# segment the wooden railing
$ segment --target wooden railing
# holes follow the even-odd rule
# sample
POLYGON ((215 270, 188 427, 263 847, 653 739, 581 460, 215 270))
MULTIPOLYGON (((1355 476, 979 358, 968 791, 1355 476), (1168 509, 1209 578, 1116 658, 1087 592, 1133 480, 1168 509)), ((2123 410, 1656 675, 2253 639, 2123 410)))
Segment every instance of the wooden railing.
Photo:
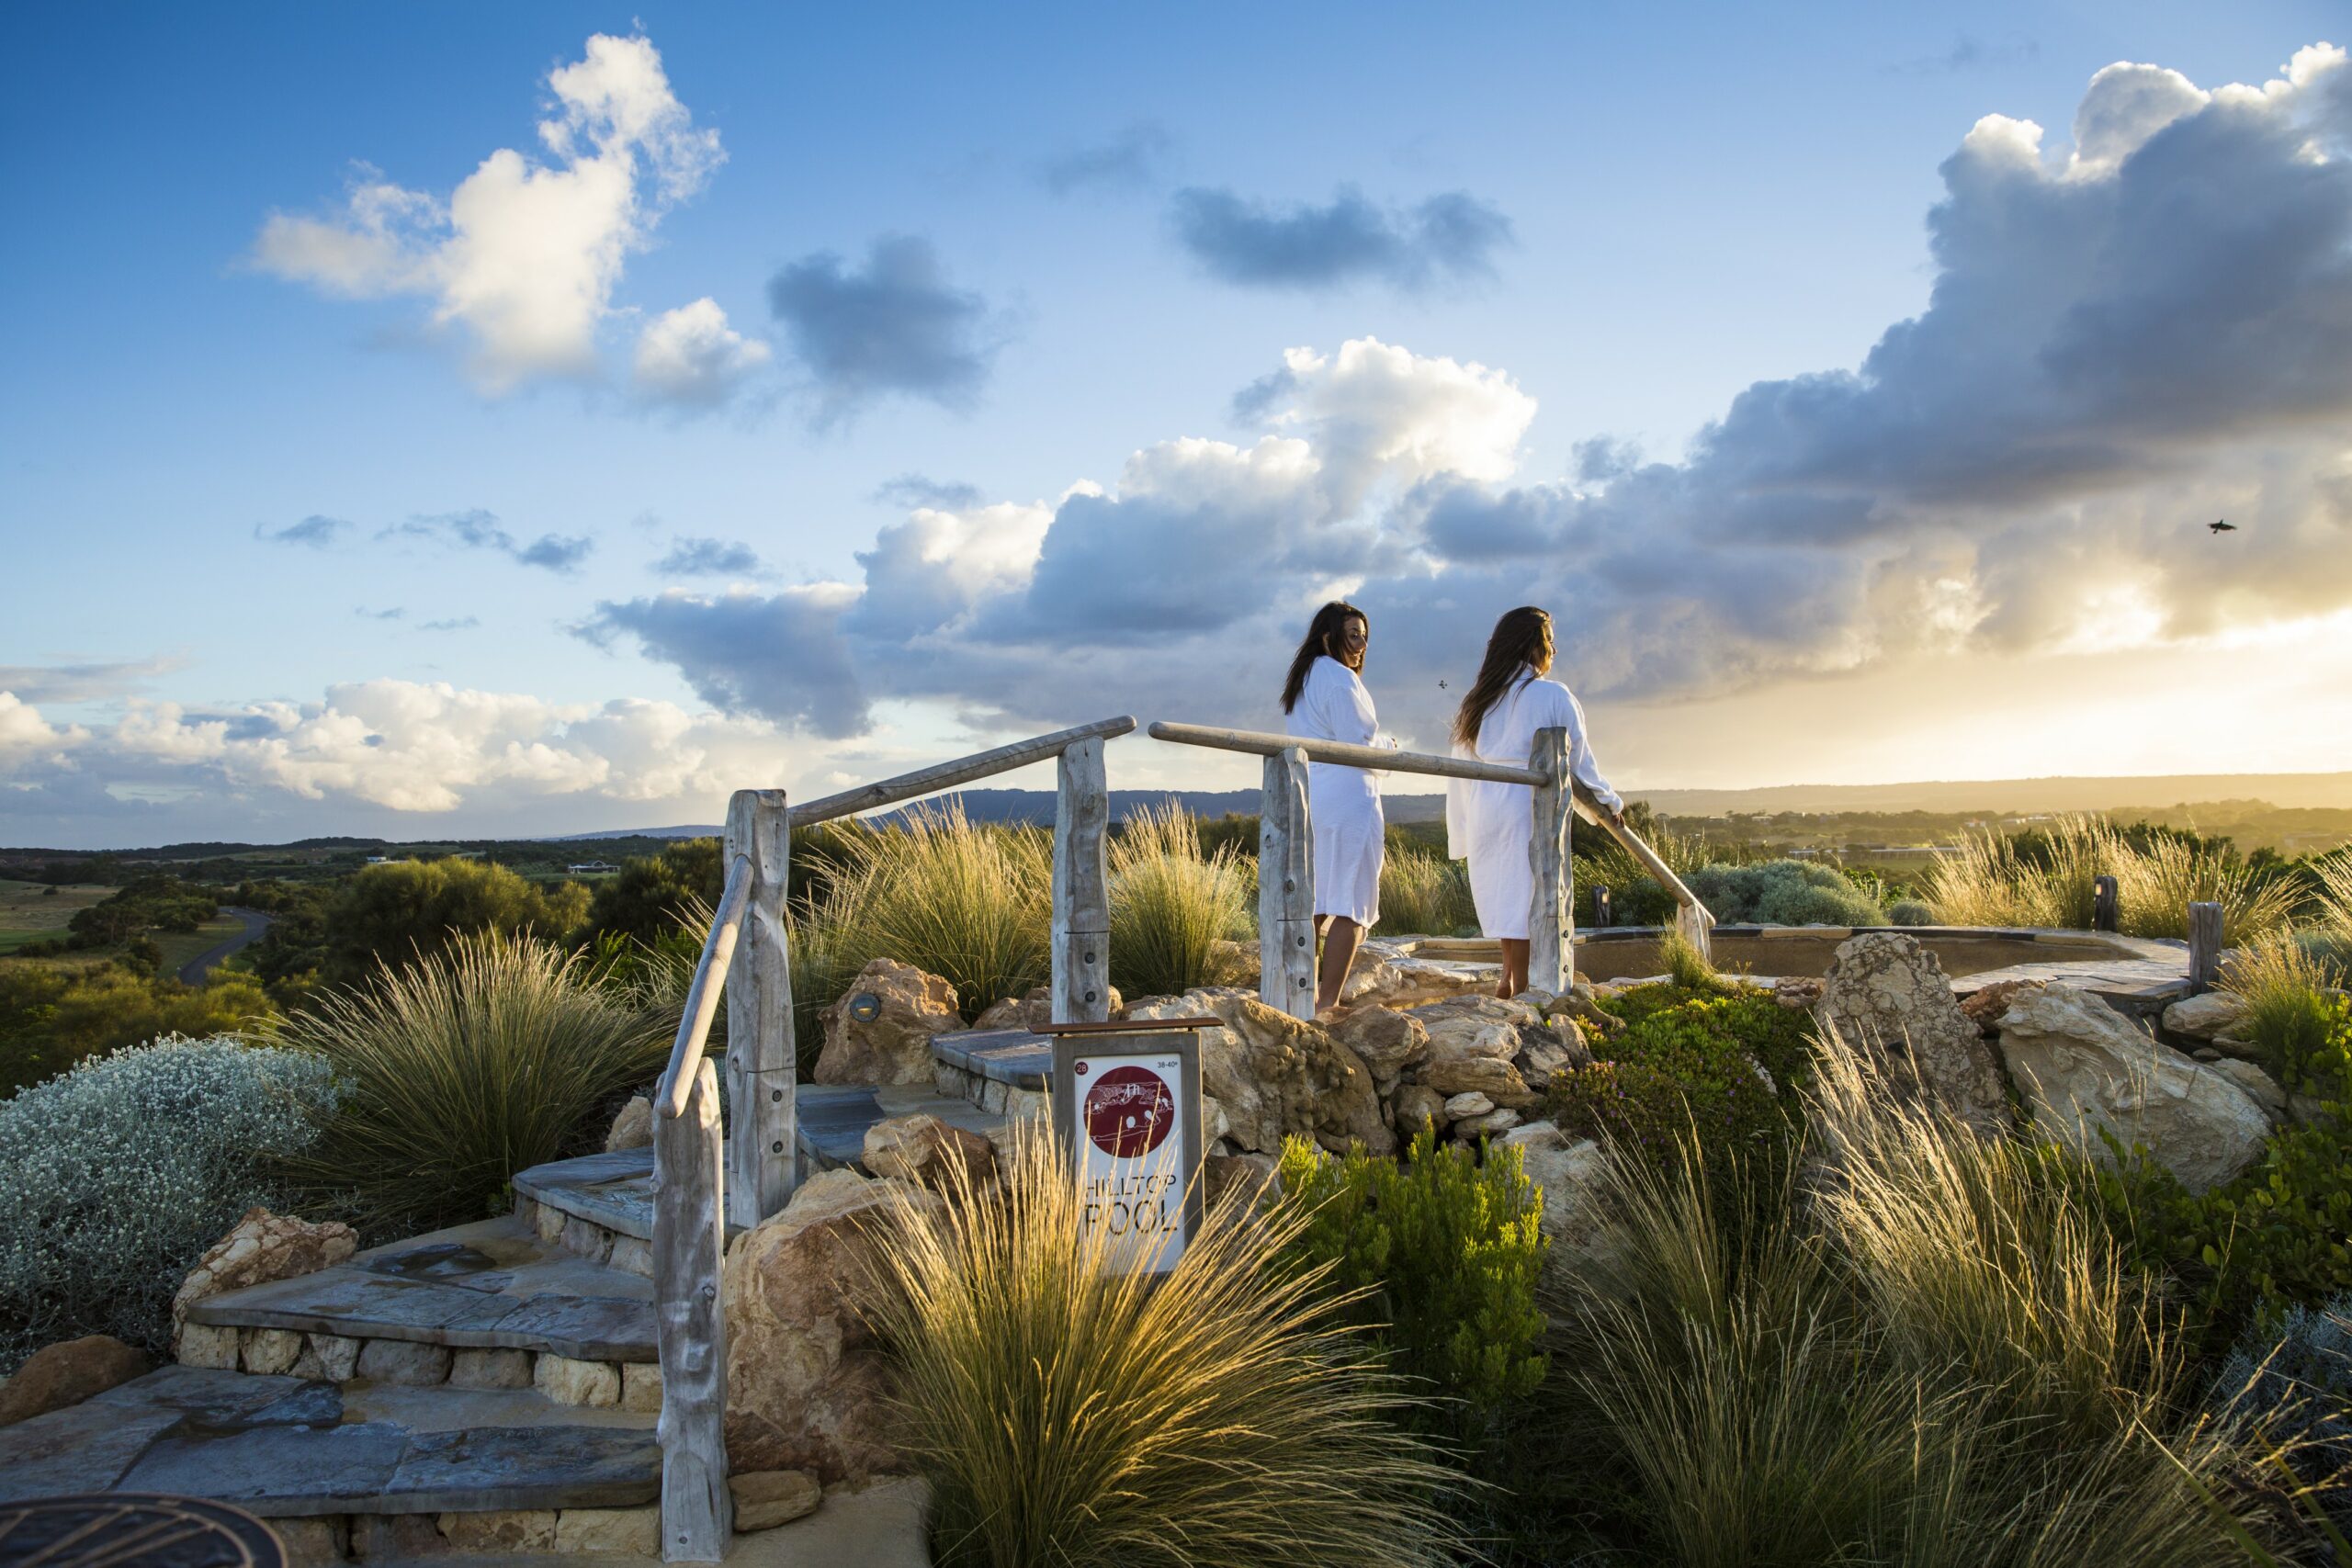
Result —
POLYGON ((655 1099, 653 1258, 658 1349, 662 1371, 662 1537, 665 1561, 718 1562, 733 1519, 724 1439, 727 1352, 722 1282, 727 1225, 748 1228, 783 1209, 797 1184, 797 1068, 786 917, 791 829, 893 806, 1055 756, 1058 772, 1053 863, 1052 1012, 1056 1021, 1103 1021, 1109 1015, 1105 741, 1135 730, 1134 717, 1118 716, 1032 739, 789 807, 784 791, 738 790, 730 799, 722 855, 727 875, 655 1099), (728 1005, 728 1114, 723 1136, 716 1072, 705 1050, 722 993, 728 1005))
POLYGON ((1440 777, 1528 785, 1532 790, 1533 886, 1530 927, 1529 984, 1542 990, 1560 991, 1573 981, 1572 869, 1569 859, 1569 818, 1573 814, 1602 828, 1677 898, 1677 926, 1704 954, 1714 919, 1675 873, 1640 837, 1602 809, 1589 789, 1569 773, 1565 728, 1538 730, 1528 768, 1334 741, 1157 721, 1148 728, 1154 739, 1263 756, 1260 858, 1261 993, 1267 1004, 1298 1018, 1312 1017, 1315 997, 1312 860, 1306 768, 1309 761, 1440 777))

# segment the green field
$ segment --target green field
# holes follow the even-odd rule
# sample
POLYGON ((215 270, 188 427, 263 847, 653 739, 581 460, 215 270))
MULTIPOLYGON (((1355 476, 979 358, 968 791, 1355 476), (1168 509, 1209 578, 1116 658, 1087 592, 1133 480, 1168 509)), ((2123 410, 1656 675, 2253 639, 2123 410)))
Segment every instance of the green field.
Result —
POLYGON ((42 884, 0 879, 0 955, 8 954, 31 942, 63 936, 73 914, 100 902, 115 890, 104 886, 62 886, 53 890, 42 884))
POLYGON ((236 918, 223 914, 187 932, 155 932, 153 938, 163 954, 162 974, 175 976, 180 967, 214 946, 238 933, 243 925, 236 918))

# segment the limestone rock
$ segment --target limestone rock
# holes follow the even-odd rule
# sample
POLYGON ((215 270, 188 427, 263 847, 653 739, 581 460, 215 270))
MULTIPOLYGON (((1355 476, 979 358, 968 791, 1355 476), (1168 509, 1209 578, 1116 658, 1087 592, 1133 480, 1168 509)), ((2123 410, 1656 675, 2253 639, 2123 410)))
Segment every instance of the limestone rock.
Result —
POLYGON ((1996 982, 1981 987, 1961 1001, 1962 1010, 1987 1038, 1996 1038, 1999 1032, 1998 1021, 2019 993, 2041 986, 2043 982, 2033 980, 2014 979, 1996 982))
POLYGON ((303 1335, 298 1331, 266 1328, 248 1328, 243 1331, 241 1348, 240 1362, 244 1371, 259 1375, 282 1375, 291 1371, 303 1350, 303 1335))
POLYGON ((630 1099, 616 1114, 609 1129, 605 1145, 606 1153, 650 1146, 652 1141, 652 1107, 649 1097, 639 1095, 630 1099))
POLYGON ((2223 1033, 2212 1036, 2207 1044, 2217 1055, 2258 1064, 2267 1059, 2267 1053, 2255 1042, 2223 1033))
POLYGON ((1350 1048, 1377 1077, 1391 1077, 1426 1056, 1430 1039, 1425 1023, 1412 1013, 1374 1004, 1345 1008, 1334 1014, 1328 1026, 1335 1038, 1350 1048))
POLYGON ((2228 1033, 2243 1015, 2245 1007, 2241 998, 2229 991, 2212 990, 2172 1003, 2163 1010, 2163 1027, 2171 1033, 2197 1040, 2211 1040, 2217 1035, 2228 1033))
POLYGON ((955 987, 943 978, 886 957, 870 961, 846 990, 822 1015, 824 1043, 811 1076, 814 1083, 871 1085, 930 1084, 934 1077, 930 1044, 932 1035, 963 1029, 955 987), (867 994, 877 999, 880 1009, 873 1019, 862 1022, 852 1014, 854 1003, 867 994))
POLYGON ((1467 994, 1492 994, 1500 974, 1499 964, 1453 961, 1408 954, 1394 943, 1374 940, 1362 943, 1340 998, 1345 1005, 1372 1002, 1395 1008, 1409 1008, 1467 994))
POLYGON ((473 1389, 521 1389, 535 1386, 535 1371, 532 1353, 525 1349, 485 1348, 458 1348, 454 1349, 448 1382, 452 1386, 473 1389))
POLYGON ((1445 1111, 1446 1097, 1423 1085, 1408 1084, 1399 1089, 1394 1100, 1395 1131, 1399 1142, 1408 1144, 1419 1133, 1425 1123, 1433 1122, 1436 1134, 1442 1137, 1451 1121, 1445 1111))
POLYGON ((1372 1154, 1393 1154, 1396 1144, 1381 1110, 1372 1073, 1358 1055, 1321 1026, 1287 1017, 1238 989, 1204 987, 1162 1003, 1130 1005, 1129 1020, 1214 1015, 1220 1025, 1200 1031, 1204 1098, 1215 1101, 1224 1119, 1227 1138, 1243 1151, 1279 1155, 1285 1134, 1306 1134, 1336 1152, 1360 1141, 1372 1154))
POLYGON ((555 1509, 447 1512, 438 1516, 438 1530, 453 1550, 465 1552, 514 1553, 545 1553, 557 1550, 559 1515, 555 1509))
POLYGON ((2096 996, 2054 983, 2019 995, 2001 1019, 2001 1047, 2011 1075, 2042 1130, 2103 1162, 2109 1156, 2093 1129, 2104 1126, 2126 1145, 2143 1141, 2155 1158, 2192 1190, 2204 1191, 2236 1174, 2255 1158, 2270 1125, 2260 1106, 2228 1077, 2151 1039, 2096 996))
POLYGON ((618 1365, 621 1380, 620 1409, 641 1413, 657 1413, 662 1409, 663 1389, 662 1375, 658 1362, 625 1362, 618 1365))
POLYGON ((1484 1116, 1495 1109, 1494 1101, 1486 1094, 1474 1089, 1453 1094, 1443 1102, 1443 1112, 1449 1120, 1484 1116))
POLYGON ((152 1371, 153 1361, 148 1355, 110 1336, 94 1335, 49 1345, 35 1352, 0 1387, 0 1427, 68 1407, 152 1371))
POLYGON ((1542 1090, 1558 1074, 1577 1070, 1592 1064, 1593 1057, 1577 1021, 1564 1015, 1540 1029, 1521 1030, 1521 1050, 1514 1064, 1530 1089, 1542 1090))
POLYGON ((1869 931, 1839 943, 1826 970, 1818 1011, 1848 1048, 1873 1057, 1896 1092, 1932 1103, 1988 1137, 2007 1131, 2010 1118, 1998 1066, 1978 1026, 1955 1001, 1939 959, 1907 934, 1869 931))
POLYGON ((376 1382, 405 1386, 434 1386, 446 1382, 454 1359, 450 1348, 442 1345, 383 1338, 366 1339, 355 1365, 356 1376, 376 1382))
POLYGON ((1489 996, 1464 996, 1417 1009, 1418 1016, 1430 1035, 1429 1050, 1415 1077, 1429 1082, 1430 1071, 1442 1064, 1475 1057, 1491 1058, 1507 1064, 1519 1055, 1523 1048, 1521 1030, 1542 1028, 1544 1017, 1533 1008, 1518 1000, 1507 1001, 1489 996))
POLYGON ((800 1469, 733 1473, 728 1480, 733 1501, 734 1529, 740 1532, 756 1531, 777 1527, 813 1512, 822 1499, 822 1488, 816 1476, 800 1469))
POLYGON ((288 1568, 342 1568, 350 1549, 348 1523, 339 1516, 305 1517, 278 1517, 268 1523, 285 1549, 288 1568))
POLYGON ((1474 1142, 1478 1138, 1508 1132, 1521 1124, 1522 1118, 1519 1111, 1508 1107, 1498 1107, 1480 1114, 1464 1117, 1455 1122, 1452 1129, 1452 1136, 1464 1142, 1474 1142))
POLYGON ((576 1406, 603 1407, 617 1406, 621 1399, 621 1377, 616 1364, 576 1359, 542 1351, 537 1358, 533 1371, 534 1387, 556 1403, 576 1406))
POLYGON ((1826 988, 1825 982, 1818 978, 1795 976, 1778 978, 1772 987, 1775 1002, 1787 1010, 1807 1010, 1820 1003, 1826 988))
POLYGON ((322 1379, 338 1382, 349 1381, 356 1376, 356 1361, 364 1343, 360 1338, 311 1332, 304 1337, 304 1348, 292 1368, 293 1375, 309 1379, 322 1379))
POLYGON ((2269 1074, 2253 1062, 2222 1056, 2210 1064, 2210 1069, 2233 1081, 2262 1108, 2275 1126, 2288 1120, 2290 1107, 2289 1094, 2269 1074))
POLYGON ((918 1113, 888 1118, 868 1128, 864 1140, 863 1163, 876 1177, 904 1180, 944 1192, 956 1191, 960 1181, 975 1190, 994 1186, 997 1172, 995 1149, 983 1135, 949 1124, 932 1113, 918 1113))
POLYGON ((1494 1146, 1519 1149, 1525 1172, 1544 1196, 1538 1228, 1550 1243, 1542 1271, 1545 1281, 1556 1289, 1579 1270, 1606 1261, 1609 1256, 1608 1224, 1596 1195, 1607 1168, 1600 1146, 1594 1140, 1571 1138, 1552 1122, 1539 1121, 1505 1132, 1494 1146))
POLYGON ((1277 1161, 1266 1154, 1246 1153, 1225 1156, 1212 1156, 1204 1158, 1201 1177, 1204 1212, 1214 1210, 1228 1192, 1239 1187, 1246 1195, 1238 1201, 1246 1207, 1252 1207, 1267 1193, 1280 1189, 1277 1161))
POLYGON ((1525 1111, 1534 1106, 1539 1097, 1533 1094, 1511 1062, 1487 1056, 1464 1056, 1430 1063, 1419 1073, 1422 1083, 1451 1100, 1474 1092, 1486 1096, 1493 1105, 1525 1111))
POLYGON ((357 1236, 350 1226, 340 1222, 315 1224, 254 1208, 201 1257, 178 1288, 172 1305, 175 1327, 184 1322, 187 1308, 198 1302, 226 1292, 291 1278, 341 1263, 356 1252, 357 1236))
POLYGON ((645 1558, 658 1556, 662 1549, 659 1505, 620 1509, 565 1508, 559 1514, 553 1550, 565 1554, 595 1553, 645 1558))
POLYGON ((1000 998, 984 1009, 974 1020, 971 1028, 977 1032, 991 1032, 1028 1028, 1026 1006, 1023 998, 1000 998))
POLYGON ((724 1269, 724 1303, 729 1339, 727 1442, 731 1463, 742 1471, 807 1469, 828 1482, 895 1471, 900 1464, 888 1409, 888 1365, 862 1310, 879 1285, 883 1228, 890 1223, 894 1195, 905 1197, 924 1213, 943 1213, 942 1199, 906 1183, 870 1179, 852 1170, 829 1170, 803 1183, 784 1210, 734 1239, 724 1269))
POLYGON ((233 1371, 238 1370, 241 1337, 237 1327, 182 1323, 174 1335, 174 1357, 180 1365, 233 1371))

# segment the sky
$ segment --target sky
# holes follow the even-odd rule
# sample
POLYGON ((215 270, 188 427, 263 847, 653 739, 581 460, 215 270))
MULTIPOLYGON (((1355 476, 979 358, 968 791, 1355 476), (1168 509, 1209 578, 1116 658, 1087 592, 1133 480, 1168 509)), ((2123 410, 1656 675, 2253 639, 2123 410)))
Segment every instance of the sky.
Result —
MULTIPOLYGON (((197 839, 524 836, 715 820, 734 787, 816 794, 1107 714, 1278 729, 1281 675, 1316 605, 1344 595, 1369 615, 1368 688, 1405 745, 1435 750, 1499 612, 1546 606, 1603 769, 1622 789, 2352 767, 2352 19, 2337 4, 2023 6, 1255 7, 70 6, 17 14, 0 108, 0 844, 103 848, 197 839)), ((1238 787, 1252 761, 1131 738, 1108 753, 1114 787, 1238 787)))

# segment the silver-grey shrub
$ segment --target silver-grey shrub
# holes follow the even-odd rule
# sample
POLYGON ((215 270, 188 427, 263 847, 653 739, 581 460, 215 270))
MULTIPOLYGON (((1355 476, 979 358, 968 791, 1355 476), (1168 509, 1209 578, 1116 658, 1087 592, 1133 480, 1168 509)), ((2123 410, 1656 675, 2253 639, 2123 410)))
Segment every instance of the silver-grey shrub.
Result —
POLYGON ((1872 897, 1832 866, 1785 859, 1753 864, 1711 864, 1686 874, 1687 883, 1721 923, 1815 924, 1861 926, 1887 924, 1886 912, 1872 897))
POLYGON ((306 1147, 316 1135, 309 1111, 332 1100, 332 1068, 313 1056, 220 1038, 198 1041, 169 1037, 95 1058, 0 1103, 0 1369, 13 1370, 35 1348, 63 1338, 102 1332, 157 1350, 169 1337, 169 1300, 193 1262, 250 1208, 277 1197, 268 1168, 275 1158, 306 1147))

